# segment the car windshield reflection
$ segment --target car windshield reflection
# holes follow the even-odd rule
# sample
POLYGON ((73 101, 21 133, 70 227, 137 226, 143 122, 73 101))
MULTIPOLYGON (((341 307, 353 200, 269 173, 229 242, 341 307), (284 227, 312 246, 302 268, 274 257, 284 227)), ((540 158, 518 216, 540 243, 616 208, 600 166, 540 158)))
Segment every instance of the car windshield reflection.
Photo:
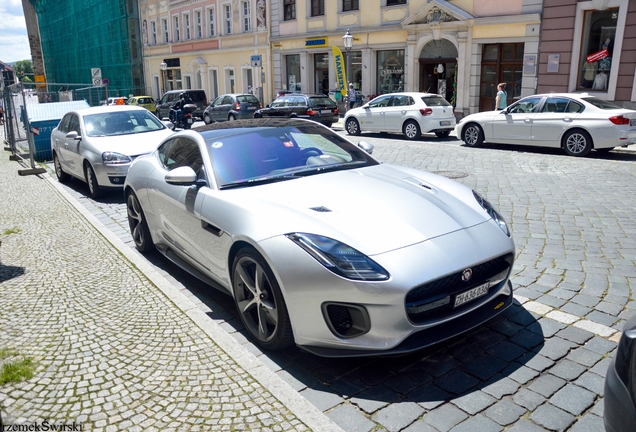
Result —
POLYGON ((123 111, 85 115, 84 120, 86 135, 90 137, 113 136, 135 134, 160 130, 166 127, 154 116, 148 112, 136 110, 134 111, 123 111))
POLYGON ((221 136, 215 133, 213 138, 206 138, 207 144, 218 185, 222 189, 233 187, 247 186, 291 179, 338 170, 352 169, 377 164, 369 155, 337 134, 321 126, 309 124, 305 126, 281 127, 262 127, 247 129, 231 129, 221 136))

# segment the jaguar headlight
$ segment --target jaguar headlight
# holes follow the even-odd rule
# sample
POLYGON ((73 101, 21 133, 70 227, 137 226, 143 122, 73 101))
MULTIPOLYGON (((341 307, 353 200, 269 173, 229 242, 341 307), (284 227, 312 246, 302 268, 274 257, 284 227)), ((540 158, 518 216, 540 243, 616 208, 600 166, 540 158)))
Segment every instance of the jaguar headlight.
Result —
POLYGON ((387 271, 370 258, 353 248, 336 240, 326 237, 317 235, 302 233, 292 233, 285 235, 291 240, 307 252, 322 265, 332 272, 347 279, 366 281, 380 281, 389 279, 389 275, 387 271))
POLYGON ((131 163, 132 159, 128 156, 120 153, 112 152, 104 152, 102 155, 102 159, 104 164, 118 165, 121 164, 131 163))
POLYGON ((473 190, 473 194, 475 198, 480 205, 497 224, 508 237, 511 235, 507 224, 504 219, 487 200, 480 195, 480 194, 473 190))

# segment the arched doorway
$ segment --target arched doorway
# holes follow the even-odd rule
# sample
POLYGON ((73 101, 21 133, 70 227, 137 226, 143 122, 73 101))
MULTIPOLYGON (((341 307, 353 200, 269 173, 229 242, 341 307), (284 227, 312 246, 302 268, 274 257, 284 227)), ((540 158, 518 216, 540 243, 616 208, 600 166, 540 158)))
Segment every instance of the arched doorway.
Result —
POLYGON ((419 90, 423 92, 427 92, 439 94, 443 96, 454 106, 456 105, 456 84, 458 51, 453 43, 444 39, 430 41, 422 48, 419 58, 420 67, 419 80, 419 90))

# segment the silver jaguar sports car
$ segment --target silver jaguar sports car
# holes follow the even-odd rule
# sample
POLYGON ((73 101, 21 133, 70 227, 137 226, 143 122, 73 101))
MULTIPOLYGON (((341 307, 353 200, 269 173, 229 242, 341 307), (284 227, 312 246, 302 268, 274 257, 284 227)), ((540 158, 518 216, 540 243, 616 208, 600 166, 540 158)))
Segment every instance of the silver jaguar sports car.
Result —
POLYGON ((240 317, 253 338, 265 349, 281 349, 294 344, 310 352, 329 357, 398 354, 414 351, 466 332, 505 310, 512 303, 512 288, 509 278, 516 250, 505 220, 482 195, 459 183, 431 173, 377 162, 370 154, 374 146, 361 141, 357 146, 325 126, 304 119, 253 119, 211 125, 172 134, 151 154, 136 159, 130 167, 124 187, 130 228, 137 249, 144 253, 156 248, 177 265, 234 298, 240 317))

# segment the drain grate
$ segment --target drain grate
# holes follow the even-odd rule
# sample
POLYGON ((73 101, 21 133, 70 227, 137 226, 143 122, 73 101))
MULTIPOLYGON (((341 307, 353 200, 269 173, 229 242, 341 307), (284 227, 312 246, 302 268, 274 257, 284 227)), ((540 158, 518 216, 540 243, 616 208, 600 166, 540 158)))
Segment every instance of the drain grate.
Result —
POLYGON ((465 172, 457 171, 432 171, 432 173, 446 177, 452 179, 456 179, 463 178, 469 176, 469 174, 465 172))

